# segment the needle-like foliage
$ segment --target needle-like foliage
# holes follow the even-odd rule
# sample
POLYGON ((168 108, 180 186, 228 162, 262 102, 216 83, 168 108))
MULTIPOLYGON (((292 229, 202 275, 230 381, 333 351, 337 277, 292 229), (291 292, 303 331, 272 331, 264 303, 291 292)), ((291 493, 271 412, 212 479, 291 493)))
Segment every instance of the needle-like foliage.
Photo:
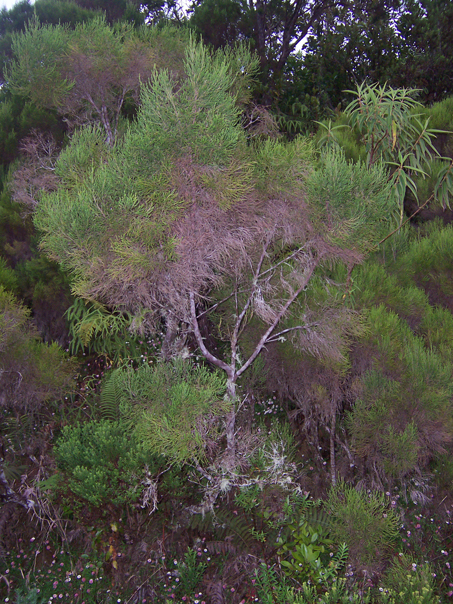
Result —
MULTIPOLYGON (((154 329, 164 320, 170 334, 174 325, 182 331, 192 332, 205 359, 227 373, 227 398, 235 399, 237 381, 269 343, 287 337, 319 358, 333 358, 341 363, 348 335, 356 331, 347 327, 350 310, 329 311, 329 300, 309 314, 300 300, 320 270, 340 262, 351 268, 387 229, 390 199, 385 172, 375 165, 368 170, 348 164, 341 152, 332 151, 323 158, 318 172, 313 172, 317 157, 309 140, 300 137, 291 143, 273 140, 248 144, 240 122, 240 100, 245 97, 257 62, 244 48, 212 54, 192 40, 186 51, 183 77, 175 79, 167 70, 155 71, 148 85, 143 86, 137 120, 112 148, 101 129, 89 126, 76 134, 54 167, 60 183, 55 191, 44 194, 35 214, 35 224, 43 234, 41 247, 73 273, 75 294, 133 314, 135 328, 154 329), (234 306, 227 320, 227 356, 213 355, 202 333, 202 317, 228 301, 234 306), (260 325, 247 358, 242 359, 241 340, 245 328, 253 317, 260 325), (297 312, 288 326, 277 328, 293 309, 297 312), (225 292, 224 301, 214 294, 225 292)), ((228 448, 234 450, 234 410, 227 421, 228 448)))

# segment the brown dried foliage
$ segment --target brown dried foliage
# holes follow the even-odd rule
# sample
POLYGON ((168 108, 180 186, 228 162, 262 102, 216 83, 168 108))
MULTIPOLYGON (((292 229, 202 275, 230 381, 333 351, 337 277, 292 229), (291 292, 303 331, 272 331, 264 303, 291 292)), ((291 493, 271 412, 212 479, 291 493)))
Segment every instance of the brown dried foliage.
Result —
MULTIPOLYGON (((310 265, 315 255, 330 254, 331 250, 319 239, 312 235, 304 197, 258 199, 254 191, 250 189, 240 202, 225 210, 219 206, 216 194, 203 185, 204 167, 195 165, 186 157, 180 161, 172 177, 172 183, 179 198, 184 201, 184 211, 174 220, 166 238, 173 238, 176 242, 174 258, 167 262, 164 253, 153 255, 137 242, 137 252, 149 257, 148 269, 137 275, 126 265, 122 266, 121 278, 104 279, 115 256, 109 253, 89 266, 91 287, 84 294, 108 303, 136 310, 141 307, 171 312, 177 320, 190 323, 189 293, 193 292, 200 301, 205 300, 212 288, 222 285, 227 277, 240 283, 248 280, 252 268, 260 258, 264 246, 270 247, 274 241, 288 242, 301 241, 306 242, 307 252, 299 257, 300 265, 310 265)), ((272 293, 270 280, 265 293, 272 293)), ((298 286, 295 282, 286 287, 298 286)), ((280 302, 275 298, 276 309, 280 302)), ((158 312, 153 318, 160 318, 158 312)))
POLYGON ((74 84, 70 91, 61 98, 58 109, 71 129, 81 125, 100 123, 106 132, 108 143, 113 144, 121 111, 125 100, 128 94, 137 104, 141 81, 146 82, 152 74, 155 59, 153 50, 146 47, 137 40, 131 40, 126 43, 119 56, 109 52, 109 49, 80 47, 76 41, 64 63, 61 76, 74 84))
POLYGON ((32 213, 38 203, 42 192, 50 192, 56 190, 58 183, 58 179, 55 174, 55 165, 60 149, 58 144, 50 133, 43 133, 35 130, 22 141, 20 148, 22 159, 20 166, 15 170, 10 187, 13 200, 22 205, 26 213, 32 213))

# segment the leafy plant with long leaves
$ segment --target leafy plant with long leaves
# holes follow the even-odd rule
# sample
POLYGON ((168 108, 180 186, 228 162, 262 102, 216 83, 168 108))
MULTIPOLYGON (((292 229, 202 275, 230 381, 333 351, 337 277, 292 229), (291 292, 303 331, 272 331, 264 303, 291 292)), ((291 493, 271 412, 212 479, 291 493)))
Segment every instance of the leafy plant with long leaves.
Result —
POLYGON ((76 355, 84 351, 106 357, 107 361, 115 365, 139 359, 141 351, 141 342, 138 337, 129 331, 133 320, 127 313, 109 312, 103 305, 86 303, 81 298, 76 298, 65 314, 68 324, 70 339, 70 353, 76 355))
MULTIPOLYGON (((358 85, 355 91, 349 90, 355 97, 345 110, 350 126, 358 135, 366 150, 366 163, 369 168, 378 163, 383 163, 389 168, 389 180, 398 212, 398 227, 404 223, 404 201, 408 192, 419 202, 416 177, 426 178, 431 175, 430 165, 434 159, 442 160, 443 166, 438 172, 432 195, 416 212, 431 201, 435 201, 445 207, 449 207, 450 199, 453 194, 453 161, 449 158, 441 157, 434 143, 436 136, 448 132, 430 127, 429 117, 424 116, 422 105, 416 100, 417 89, 397 88, 376 84, 370 85, 365 82, 358 85)), ((335 125, 330 121, 326 124, 320 124, 324 130, 320 143, 324 145, 341 144, 336 134, 342 126, 335 125)))

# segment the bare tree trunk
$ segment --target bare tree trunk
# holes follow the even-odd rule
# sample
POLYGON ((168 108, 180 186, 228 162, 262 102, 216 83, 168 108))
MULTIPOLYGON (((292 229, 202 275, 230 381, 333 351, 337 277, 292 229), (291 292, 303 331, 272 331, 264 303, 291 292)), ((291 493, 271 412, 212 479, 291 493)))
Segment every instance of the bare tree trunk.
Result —
POLYGON ((336 421, 336 417, 335 408, 332 411, 331 423, 330 438, 330 455, 331 477, 332 485, 335 486, 336 484, 336 469, 335 446, 335 441, 336 421))
POLYGON ((236 411, 235 404, 236 406, 236 386, 235 375, 232 379, 228 379, 227 384, 227 398, 232 402, 232 408, 227 414, 225 423, 226 427, 227 453, 227 461, 229 466, 234 467, 234 465, 236 454, 235 429, 236 411))
MULTIPOLYGON (((235 407, 237 391, 237 380, 251 365, 265 346, 268 341, 272 341, 272 336, 277 326, 292 304, 307 286, 315 269, 320 261, 321 257, 314 259, 306 268, 303 280, 298 289, 291 294, 272 322, 267 328, 256 345, 253 352, 241 367, 237 369, 238 357, 238 342, 242 324, 248 310, 252 306, 259 278, 264 276, 268 271, 261 273, 263 263, 266 256, 269 241, 264 246, 255 272, 254 281, 251 292, 241 310, 241 312, 236 304, 236 322, 231 338, 231 356, 229 364, 218 358, 208 350, 201 333, 197 315, 194 291, 189 294, 191 321, 193 331, 201 351, 206 360, 226 372, 227 376, 227 385, 226 398, 233 404, 225 419, 227 444, 226 455, 227 464, 230 468, 234 468, 236 451, 235 432, 236 411, 235 407)), ((286 332, 291 330, 283 330, 286 332)))
POLYGON ((105 105, 103 105, 101 109, 101 120, 107 135, 107 143, 110 147, 114 145, 114 136, 112 131, 107 109, 105 105))
POLYGON ((229 466, 234 467, 235 454, 236 450, 235 443, 235 426, 236 414, 235 407, 237 374, 236 374, 234 366, 231 366, 219 359, 208 350, 201 334, 196 312, 195 299, 194 294, 190 293, 190 305, 193 331, 200 349, 207 360, 226 372, 227 376, 227 385, 226 396, 232 403, 232 408, 228 413, 226 417, 227 460, 229 466))

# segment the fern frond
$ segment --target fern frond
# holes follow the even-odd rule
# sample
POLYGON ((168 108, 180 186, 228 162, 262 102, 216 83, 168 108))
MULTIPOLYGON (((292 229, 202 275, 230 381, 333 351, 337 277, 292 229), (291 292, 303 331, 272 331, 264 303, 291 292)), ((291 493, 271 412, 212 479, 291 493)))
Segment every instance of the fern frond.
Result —
POLYGON ((218 554, 225 555, 229 554, 236 555, 238 551, 235 545, 234 545, 228 538, 222 541, 209 541, 205 542, 206 547, 211 554, 218 554))
POLYGON ((27 466, 13 462, 4 461, 3 468, 7 482, 10 483, 14 481, 19 479, 27 470, 27 466))
POLYGON ((207 592, 210 596, 212 604, 225 604, 223 593, 224 592, 223 587, 222 581, 216 580, 209 583, 207 587, 207 592))
POLYGON ((304 518, 308 524, 314 527, 319 527, 323 528, 327 532, 329 532, 332 526, 332 518, 326 513, 324 509, 314 506, 309 506, 304 513, 304 518))
POLYGON ((339 547, 338 551, 336 553, 333 557, 330 565, 332 570, 332 574, 336 574, 345 565, 349 555, 349 549, 346 543, 343 542, 339 547))
POLYGON ((248 518, 244 515, 240 515, 236 516, 227 510, 222 510, 217 513, 217 517, 227 531, 233 533, 236 543, 242 542, 242 544, 249 548, 256 544, 256 540, 252 533, 253 526, 248 518))
POLYGON ((188 522, 187 527, 189 529, 191 529, 201 534, 210 533, 214 532, 215 530, 214 518, 212 512, 207 512, 204 514, 195 514, 191 516, 188 522))
POLYGON ((119 369, 111 372, 109 376, 104 383, 101 393, 100 400, 100 407, 103 418, 114 421, 119 419, 120 415, 121 392, 122 392, 118 374, 119 369))

